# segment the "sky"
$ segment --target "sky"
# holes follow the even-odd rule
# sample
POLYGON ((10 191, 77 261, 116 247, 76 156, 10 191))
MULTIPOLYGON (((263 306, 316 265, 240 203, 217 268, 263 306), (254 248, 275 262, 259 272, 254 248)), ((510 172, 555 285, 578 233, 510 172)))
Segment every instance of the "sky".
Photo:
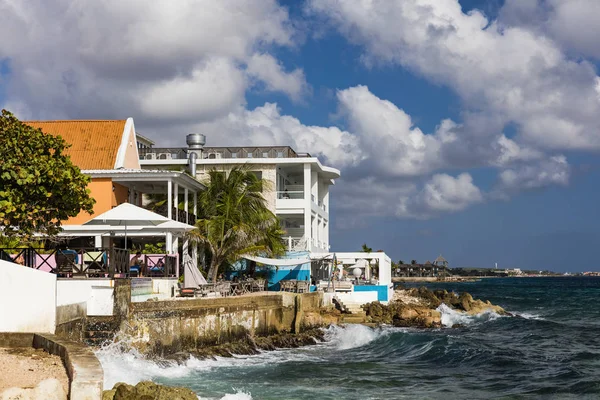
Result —
POLYGON ((498 267, 566 271, 600 271, 596 250, 600 241, 598 213, 600 129, 600 0, 583 0, 192 0, 188 1, 96 0, 0 0, 0 105, 23 119, 117 119, 133 117, 138 132, 155 140, 158 146, 184 146, 186 133, 205 133, 208 146, 286 145, 320 158, 324 164, 341 169, 342 176, 331 190, 331 244, 334 251, 358 251, 363 242, 390 255, 393 260, 433 260, 441 253, 453 267, 498 267))

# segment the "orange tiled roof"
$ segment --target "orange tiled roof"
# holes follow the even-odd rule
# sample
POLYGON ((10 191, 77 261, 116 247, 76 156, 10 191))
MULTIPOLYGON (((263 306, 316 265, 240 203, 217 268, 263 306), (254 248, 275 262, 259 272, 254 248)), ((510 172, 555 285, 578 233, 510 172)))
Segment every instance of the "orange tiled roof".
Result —
POLYGON ((25 121, 26 124, 36 128, 41 128, 43 132, 57 136, 59 135, 68 143, 72 145, 65 153, 71 157, 72 162, 81 169, 113 169, 115 165, 118 150, 121 144, 126 120, 66 120, 64 121, 25 121))

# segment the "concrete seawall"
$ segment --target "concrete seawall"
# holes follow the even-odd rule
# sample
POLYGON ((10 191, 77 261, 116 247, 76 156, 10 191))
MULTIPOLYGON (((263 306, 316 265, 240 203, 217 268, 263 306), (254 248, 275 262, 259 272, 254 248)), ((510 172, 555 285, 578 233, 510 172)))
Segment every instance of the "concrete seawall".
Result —
POLYGON ((249 337, 264 336, 282 333, 300 333, 307 329, 328 324, 329 320, 321 314, 322 293, 313 293, 299 294, 280 292, 264 292, 259 294, 236 297, 161 301, 151 301, 130 304, 131 311, 127 323, 121 325, 121 331, 134 338, 144 352, 161 356, 208 346, 212 346, 245 340, 249 337))

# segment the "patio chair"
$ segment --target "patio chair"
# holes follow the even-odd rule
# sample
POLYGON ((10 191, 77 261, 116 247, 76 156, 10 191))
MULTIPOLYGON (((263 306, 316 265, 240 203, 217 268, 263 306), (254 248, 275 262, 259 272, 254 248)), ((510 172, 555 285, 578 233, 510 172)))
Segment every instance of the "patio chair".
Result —
POLYGON ((252 282, 252 292, 260 291, 264 291, 265 289, 265 279, 256 279, 256 280, 252 282))
POLYGON ((307 281, 297 281, 296 286, 296 292, 299 293, 307 293, 309 290, 309 282, 307 281))
POLYGON ((59 277, 68 277, 79 272, 77 269, 77 261, 78 257, 77 253, 73 250, 62 250, 58 249, 55 254, 56 268, 56 272, 59 277))

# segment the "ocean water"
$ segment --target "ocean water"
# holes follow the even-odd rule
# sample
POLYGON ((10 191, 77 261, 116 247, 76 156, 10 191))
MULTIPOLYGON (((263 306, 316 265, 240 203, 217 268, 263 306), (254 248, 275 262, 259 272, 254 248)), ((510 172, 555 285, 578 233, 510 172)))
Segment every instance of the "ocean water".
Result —
POLYGON ((493 313, 465 317, 442 305, 444 329, 426 330, 385 327, 374 329, 357 325, 327 328, 325 342, 302 348, 265 352, 258 355, 210 360, 191 359, 182 365, 149 361, 132 351, 125 351, 114 343, 96 352, 105 370, 105 386, 111 386, 118 381, 133 383, 147 379, 164 384, 185 386, 193 389, 200 399, 512 399, 534 398, 549 399, 599 399, 600 392, 600 278, 561 277, 557 278, 516 278, 488 279, 476 282, 433 284, 427 286, 457 292, 468 291, 476 298, 487 299, 513 313, 515 317, 501 317, 493 313), (462 324, 461 328, 449 328, 458 323, 462 324))

